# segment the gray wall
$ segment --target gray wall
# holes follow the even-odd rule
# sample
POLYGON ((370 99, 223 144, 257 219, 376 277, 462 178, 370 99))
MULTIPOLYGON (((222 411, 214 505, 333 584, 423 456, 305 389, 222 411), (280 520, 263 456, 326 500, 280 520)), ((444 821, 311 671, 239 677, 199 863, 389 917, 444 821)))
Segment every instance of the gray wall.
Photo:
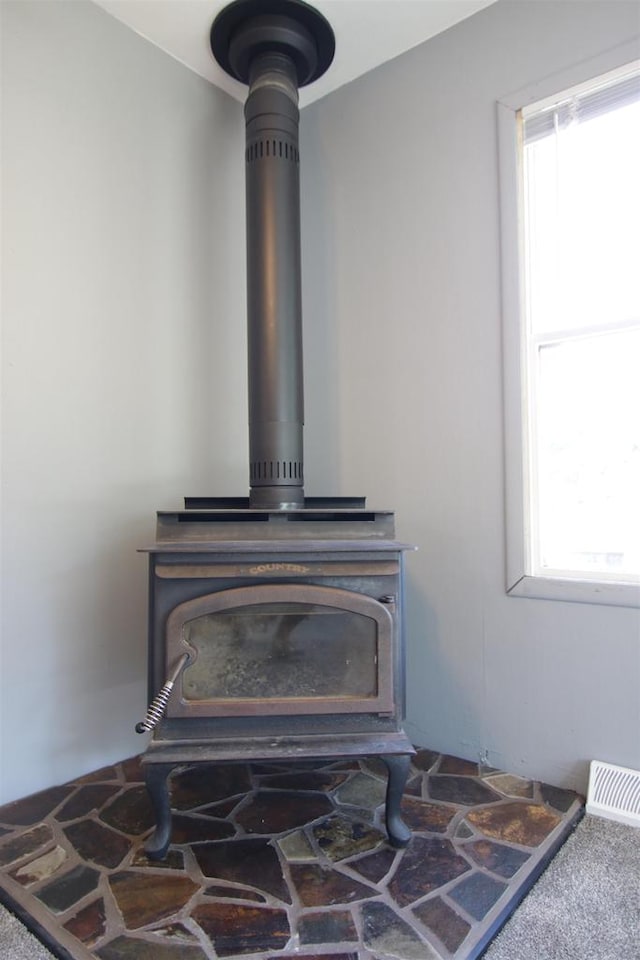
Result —
POLYGON ((245 372, 244 264, 242 164, 243 130, 241 107, 90 3, 3 3, 3 371, 3 569, 0 776, 0 803, 138 752, 145 743, 132 730, 146 709, 146 559, 135 551, 153 541, 155 509, 178 507, 182 495, 207 491, 233 492, 246 486, 246 401, 236 382, 245 372))
POLYGON ((302 131, 307 382, 307 474, 319 490, 366 493, 372 505, 397 509, 398 535, 420 547, 408 560, 408 729, 418 743, 560 784, 586 786, 587 760, 597 758, 640 768, 640 622, 637 610, 505 597, 498 173, 496 139, 496 100, 639 35, 639 6, 631 2, 501 2, 304 110, 302 131))

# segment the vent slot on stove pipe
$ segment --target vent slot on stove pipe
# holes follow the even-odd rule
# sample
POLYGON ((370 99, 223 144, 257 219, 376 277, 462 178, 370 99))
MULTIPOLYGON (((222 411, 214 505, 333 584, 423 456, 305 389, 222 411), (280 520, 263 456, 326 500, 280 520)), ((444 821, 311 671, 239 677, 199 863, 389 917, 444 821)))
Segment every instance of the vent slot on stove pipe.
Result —
POLYGON ((245 161, 246 193, 248 371, 250 490, 250 507, 287 510, 304 507, 303 428, 304 417, 301 284, 299 160, 298 129, 298 87, 319 78, 332 61, 335 43, 332 29, 324 17, 302 0, 237 0, 222 11, 212 25, 211 44, 214 55, 225 71, 250 86, 245 106, 246 136, 245 161))

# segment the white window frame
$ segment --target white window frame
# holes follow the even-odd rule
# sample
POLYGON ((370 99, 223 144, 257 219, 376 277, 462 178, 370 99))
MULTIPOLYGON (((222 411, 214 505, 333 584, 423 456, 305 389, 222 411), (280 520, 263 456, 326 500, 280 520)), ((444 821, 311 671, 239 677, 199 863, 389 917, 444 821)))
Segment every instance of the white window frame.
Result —
POLYGON ((527 385, 527 359, 524 329, 524 264, 521 227, 523 213, 520 200, 521 154, 519 112, 522 108, 631 63, 638 58, 638 44, 625 44, 499 100, 497 106, 499 168, 502 292, 503 392, 505 460, 506 590, 510 596, 636 607, 640 607, 640 584, 611 582, 605 579, 567 579, 532 576, 529 567, 531 532, 527 506, 529 498, 525 485, 528 481, 525 465, 525 389, 527 385))

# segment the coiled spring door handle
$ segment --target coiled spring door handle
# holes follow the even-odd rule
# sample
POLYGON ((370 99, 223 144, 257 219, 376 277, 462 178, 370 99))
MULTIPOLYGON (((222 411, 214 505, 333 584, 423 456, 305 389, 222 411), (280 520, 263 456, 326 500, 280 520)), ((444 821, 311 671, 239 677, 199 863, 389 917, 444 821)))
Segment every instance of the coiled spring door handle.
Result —
POLYGON ((137 724, 135 729, 137 733, 149 732, 159 723, 163 716, 174 685, 181 672, 190 660, 189 654, 185 653, 179 659, 159 692, 148 707, 145 719, 137 724))

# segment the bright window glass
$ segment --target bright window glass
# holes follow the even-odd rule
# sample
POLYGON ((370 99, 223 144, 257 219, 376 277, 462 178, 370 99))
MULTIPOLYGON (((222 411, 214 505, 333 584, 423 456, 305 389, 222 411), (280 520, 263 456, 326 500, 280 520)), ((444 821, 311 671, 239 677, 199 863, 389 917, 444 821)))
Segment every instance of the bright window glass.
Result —
POLYGON ((525 468, 530 576, 633 582, 640 579, 640 73, 636 67, 576 88, 522 110, 524 300, 525 468))

